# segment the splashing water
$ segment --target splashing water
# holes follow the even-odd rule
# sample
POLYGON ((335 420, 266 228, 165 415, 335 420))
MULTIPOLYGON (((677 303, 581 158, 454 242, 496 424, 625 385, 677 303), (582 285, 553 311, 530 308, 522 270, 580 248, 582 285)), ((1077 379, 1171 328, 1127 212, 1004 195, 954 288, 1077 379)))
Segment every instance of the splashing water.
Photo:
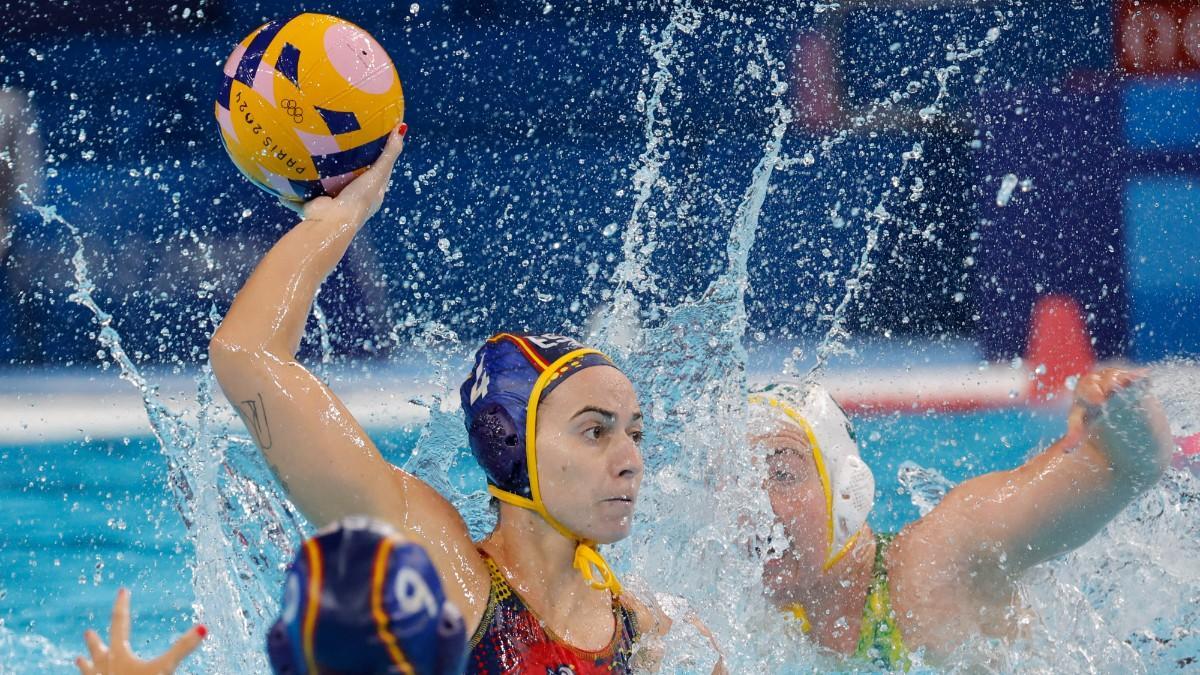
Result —
MULTIPOLYGON (((64 670, 74 668, 75 653, 66 651, 42 637, 37 635, 21 634, 6 627, 0 621, 0 653, 8 664, 38 664, 39 672, 46 667, 53 667, 64 670)), ((31 669, 27 672, 35 672, 31 669)))
MULTIPOLYGON (((162 402, 154 385, 150 384, 124 349, 120 333, 113 326, 114 317, 95 300, 96 286, 89 273, 85 238, 78 228, 58 214, 54 207, 35 204, 22 190, 21 198, 41 216, 44 225, 65 227, 76 248, 70 259, 73 271, 71 301, 88 309, 99 329, 96 339, 123 379, 139 390, 152 432, 168 462, 172 502, 193 541, 196 556, 191 565, 196 617, 222 636, 220 648, 206 647, 200 661, 216 672, 235 672, 251 664, 256 671, 268 668, 260 641, 277 610, 277 597, 284 562, 290 558, 303 527, 298 514, 275 487, 256 448, 227 452, 237 444, 213 418, 213 377, 206 363, 196 376, 198 410, 193 421, 183 412, 174 411, 162 402)), ((214 328, 218 321, 214 305, 208 314, 214 328)))
POLYGON ((937 506, 954 485, 943 475, 935 469, 928 469, 920 466, 914 462, 906 460, 898 467, 898 474, 899 482, 903 489, 910 494, 913 505, 917 507, 921 517, 925 516, 937 506))
MULTIPOLYGON (((919 201, 924 194, 923 181, 918 177, 905 189, 904 183, 912 165, 925 159, 921 143, 914 143, 911 150, 901 154, 901 165, 890 181, 891 187, 883 191, 873 209, 867 212, 866 239, 860 255, 844 285, 844 293, 837 307, 829 315, 818 317, 821 322, 828 322, 829 327, 817 346, 814 363, 802 378, 806 383, 819 381, 830 360, 836 356, 853 356, 855 351, 846 344, 850 335, 846 328, 848 311, 859 296, 869 288, 869 278, 876 268, 870 258, 878 245, 881 227, 893 217, 886 207, 889 199, 895 194, 909 193, 908 200, 919 201)), ((1008 24, 1005 14, 997 12, 996 17, 1000 25, 991 28, 971 51, 949 49, 946 57, 952 64, 932 71, 939 88, 934 101, 920 111, 919 116, 923 123, 932 122, 941 112, 941 106, 949 91, 948 87, 952 78, 962 74, 961 62, 979 58, 996 44, 1008 24)), ((866 113, 853 119, 851 126, 820 142, 822 153, 828 156, 832 149, 849 138, 850 131, 873 121, 879 112, 890 108, 896 97, 891 96, 873 101, 866 113)), ((798 344, 784 361, 782 375, 797 376, 797 364, 805 358, 803 348, 798 344)), ((909 84, 909 90, 914 93, 925 86, 925 80, 916 80, 909 84)), ((833 220, 840 221, 836 205, 831 214, 833 220)), ((902 231, 896 242, 897 248, 904 240, 906 234, 902 231)), ((800 162, 809 166, 811 153, 800 162)))
MULTIPOLYGON (((647 30, 642 31, 642 40, 650 45, 650 54, 655 63, 655 70, 649 77, 650 93, 640 92, 636 108, 645 115, 643 129, 646 141, 633 177, 634 203, 622 237, 623 259, 613 274, 613 298, 606 315, 601 318, 595 339, 615 354, 628 354, 631 336, 622 333, 638 323, 638 295, 657 291, 653 275, 644 263, 656 249, 658 217, 656 213, 644 214, 655 189, 661 190, 663 201, 669 201, 674 192, 672 186, 662 179, 662 168, 669 158, 667 144, 671 137, 671 126, 663 96, 674 83, 671 68, 682 55, 683 37, 694 34, 700 25, 702 17, 687 1, 676 6, 667 25, 662 31, 657 42, 652 42, 647 30)), ((615 233, 615 226, 610 226, 605 235, 615 233)), ((582 291, 589 296, 591 282, 582 291)))
MULTIPOLYGON (((811 153, 801 160, 780 160, 778 142, 787 128, 788 116, 781 113, 733 223, 727 255, 728 268, 701 300, 666 310, 661 324, 644 328, 627 312, 609 314, 601 340, 623 320, 621 345, 650 420, 648 442, 656 454, 648 459, 642 511, 632 542, 619 548, 619 560, 642 577, 655 580, 661 603, 675 619, 688 615, 688 604, 707 607, 702 617, 716 635, 732 671, 786 669, 823 662, 812 648, 781 628, 782 622, 762 603, 761 563, 736 546, 748 535, 769 536, 761 524, 774 521, 769 505, 762 503, 761 476, 742 436, 743 405, 746 356, 740 341, 745 329, 746 260, 773 167, 795 163, 812 165, 811 153), (678 504, 706 504, 704 509, 679 509, 678 504), (756 523, 758 531, 747 531, 746 523, 756 523)), ((1194 502, 1195 486, 1180 485, 1195 478, 1177 474, 1140 501, 1155 504, 1165 499, 1173 506, 1159 510, 1151 527, 1140 505, 1130 509, 1101 536, 1075 553, 1030 575, 1022 587, 1033 614, 1025 621, 1034 637, 1012 646, 983 640, 963 646, 946 664, 951 673, 993 666, 1001 671, 1111 670, 1114 666, 1136 673, 1164 660, 1164 653, 1180 654, 1179 664, 1187 664, 1196 644, 1192 632, 1177 626, 1197 626, 1196 613, 1171 599, 1127 620, 1125 630, 1117 625, 1115 608, 1097 602, 1097 593, 1110 601, 1137 596, 1137 581, 1124 575, 1116 584, 1097 592, 1087 579, 1105 575, 1114 560, 1138 561, 1147 551, 1127 544, 1115 551, 1115 536, 1127 542, 1149 539, 1145 531, 1178 528, 1184 537, 1200 523, 1194 502), (1150 621, 1169 635, 1152 634, 1129 631, 1150 621), (1112 533, 1138 527, 1141 537, 1112 533)), ((867 216, 867 239, 838 307, 825 319, 830 325, 806 379, 817 379, 832 356, 847 353, 845 316, 873 270, 871 255, 878 245, 879 227, 891 217, 886 205, 895 195, 919 200, 923 189, 919 176, 908 190, 898 189, 924 153, 918 143, 903 155, 899 171, 867 216)), ((900 481, 923 516, 933 509, 954 485, 938 472, 906 461, 900 467, 900 481)), ((962 72, 957 63, 975 58, 997 41, 1006 23, 989 30, 976 49, 952 54, 954 64, 934 71, 939 94, 919 115, 927 122, 938 116, 951 79, 962 72)), ((693 672, 707 671, 704 641, 687 628, 674 639, 667 665, 693 672)), ((619 278, 627 278, 646 267, 648 252, 627 246, 619 278)), ((1195 595, 1195 572, 1174 570, 1182 598, 1195 595)), ((826 153, 847 137, 844 132, 821 143, 826 153)), ((801 355, 795 351, 787 367, 792 368, 801 355)))
MULTIPOLYGON (((715 634, 732 672, 787 671, 823 664, 816 653, 785 626, 762 599, 761 562, 743 544, 750 537, 770 538, 774 517, 762 489, 761 458, 744 440, 748 263, 774 171, 796 164, 810 167, 894 102, 885 97, 800 159, 784 158, 781 145, 791 121, 783 61, 773 57, 761 37, 748 48, 756 68, 767 72, 772 102, 765 142, 729 226, 724 270, 699 300, 661 309, 654 324, 643 326, 638 300, 661 291, 648 263, 661 246, 656 200, 669 204, 678 194, 662 172, 671 159, 672 119, 668 105, 682 61, 693 54, 687 44, 707 15, 682 2, 658 35, 642 32, 654 69, 647 67, 638 104, 645 141, 633 175, 633 204, 623 232, 620 262, 611 278, 612 301, 599 326, 598 343, 622 359, 641 394, 648 424, 646 481, 634 536, 615 548, 614 562, 634 573, 630 588, 658 592, 661 605, 678 620, 697 613, 715 634)), ((229 431, 215 412, 212 375, 205 365, 196 377, 196 417, 169 409, 126 353, 109 314, 95 300, 84 237, 52 208, 26 200, 47 224, 66 228, 75 243, 71 300, 90 311, 106 356, 141 394, 152 429, 169 464, 173 503, 197 546, 192 578, 198 616, 223 636, 220 646, 202 656, 203 670, 217 672, 264 671, 261 637, 275 610, 280 571, 305 528, 297 513, 279 493, 254 445, 229 431)), ((1029 637, 1018 648, 983 642, 964 646, 949 670, 972 670, 981 664, 1002 671, 1145 671, 1148 664, 1177 663, 1182 670, 1200 649, 1194 627, 1198 625, 1200 487, 1190 474, 1174 473, 1087 546, 1029 576, 1022 589, 1033 610, 1029 637), (1153 582, 1162 601, 1131 606, 1153 582)), ((417 328, 413 346, 432 367, 432 395, 417 401, 430 415, 405 466, 456 504, 476 536, 491 527, 486 493, 456 484, 451 471, 462 454, 464 435, 454 392, 455 377, 464 371, 459 336, 443 324, 418 318, 403 326, 417 328)), ((907 181, 923 159, 919 144, 903 155, 899 169, 865 216, 866 240, 834 311, 819 318, 829 325, 807 378, 818 378, 831 358, 848 352, 847 314, 870 283, 882 225, 893 217, 889 200, 922 198, 920 177, 907 181)), ((706 671, 716 659, 707 639, 680 621, 667 640, 665 670, 706 671)), ((936 121, 960 66, 996 43, 1006 25, 1004 16, 975 47, 950 49, 947 66, 929 71, 938 88, 934 102, 917 113, 923 122, 936 121)), ((901 482, 924 515, 953 485, 939 473, 908 462, 901 465, 901 482)), ((1196 433, 1197 386, 1165 375, 1169 391, 1160 392, 1176 425, 1196 433)), ((328 319, 315 302, 321 365, 334 360, 328 319)), ((443 160, 412 183, 416 194, 436 184, 447 165, 443 160)), ((18 647, 60 663, 64 655, 23 638, 18 647)), ((15 636, 0 625, 0 653, 8 654, 15 636)), ((784 368, 791 372, 802 356, 796 348, 784 368)), ((814 13, 839 9, 837 3, 817 4, 814 13)), ((219 320, 214 305, 207 318, 214 327, 219 320)), ((212 271, 211 253, 196 239, 212 271)))
POLYGON ((314 298, 312 305, 312 313, 317 323, 319 344, 320 348, 320 358, 319 362, 321 366, 327 366, 334 361, 333 350, 328 320, 326 315, 319 302, 319 289, 317 294, 314 298))
POLYGON ((428 411, 429 418, 423 426, 412 453, 402 468, 425 481, 457 507, 474 538, 480 539, 494 528, 495 516, 489 508, 489 494, 484 490, 471 490, 458 485, 450 473, 456 463, 469 457, 464 451, 466 440, 456 378, 469 367, 461 356, 461 342, 453 330, 436 322, 428 322, 420 327, 413 341, 414 347, 432 365, 431 388, 433 392, 426 400, 414 401, 428 411))
MULTIPOLYGON (((766 647, 772 643, 766 636, 781 630, 763 599, 761 564, 746 547, 747 536, 767 536, 773 518, 762 488, 762 464, 747 447, 744 426, 733 421, 744 419, 746 354, 740 341, 746 330, 745 295, 748 285, 747 265, 772 174, 779 165, 782 142, 792 118, 785 96, 783 65, 769 53, 765 41, 759 39, 754 50, 768 72, 773 118, 766 144, 736 211, 726 250, 727 267, 699 300, 666 310, 660 324, 646 328, 635 327, 632 340, 625 345, 626 370, 638 388, 649 423, 646 445, 654 449, 647 463, 640 513, 639 526, 630 542, 619 547, 617 559, 643 579, 653 579, 658 598, 682 630, 668 635, 666 667, 704 673, 717 658, 708 642, 688 627, 689 610, 707 607, 702 618, 716 636, 731 670, 779 667, 796 654, 766 647), (680 503, 711 505, 701 509, 678 509, 680 503), (715 608, 710 601, 714 594, 724 600, 715 608)), ((622 271, 643 269, 646 260, 627 257, 622 271)), ((645 252, 626 250, 629 256, 645 252)), ((627 317, 610 316, 609 322, 627 317)))
POLYGON ((996 206, 1004 207, 1008 205, 1017 186, 1019 181, 1016 175, 1010 173, 1005 175, 1001 180, 1001 184, 996 197, 996 206))

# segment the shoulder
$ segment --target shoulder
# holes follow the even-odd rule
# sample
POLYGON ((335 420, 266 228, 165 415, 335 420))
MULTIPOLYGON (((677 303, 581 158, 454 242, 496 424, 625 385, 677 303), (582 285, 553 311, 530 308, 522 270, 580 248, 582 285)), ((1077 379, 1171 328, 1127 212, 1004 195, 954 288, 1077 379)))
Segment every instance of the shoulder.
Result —
POLYGON ((619 598, 619 602, 634 615, 640 636, 657 637, 664 636, 671 628, 671 620, 653 598, 647 595, 644 599, 626 590, 619 598))
POLYGON ((985 598, 980 595, 981 586, 986 588, 985 594, 991 596, 1003 592, 1009 585, 986 572, 987 546, 978 535, 978 524, 971 524, 962 509, 954 509, 952 501, 944 501, 932 512, 903 528, 887 548, 884 561, 888 579, 890 600, 906 640, 913 642, 908 646, 923 645, 929 647, 944 646, 948 637, 958 638, 962 629, 980 618, 971 614, 970 608, 981 609, 995 604, 990 597, 985 598))
POLYGON ((425 548, 437 571, 446 594, 458 607, 463 614, 468 627, 474 627, 483 617, 489 602, 493 576, 487 560, 478 545, 471 539, 468 527, 461 515, 449 502, 430 486, 397 467, 391 467, 390 476, 395 487, 385 503, 372 505, 380 517, 399 529, 409 539, 425 548))

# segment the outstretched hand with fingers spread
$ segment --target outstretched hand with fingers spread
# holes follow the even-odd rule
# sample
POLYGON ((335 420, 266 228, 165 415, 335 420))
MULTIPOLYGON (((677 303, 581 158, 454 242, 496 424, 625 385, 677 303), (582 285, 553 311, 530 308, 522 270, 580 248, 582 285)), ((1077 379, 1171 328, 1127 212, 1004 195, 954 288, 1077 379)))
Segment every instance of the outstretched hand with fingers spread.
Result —
POLYGON ((109 636, 110 644, 106 646, 100 636, 93 630, 86 631, 84 637, 92 659, 77 657, 75 663, 82 675, 160 675, 173 673, 183 660, 196 649, 207 634, 203 625, 196 626, 185 633, 163 654, 151 660, 142 660, 133 654, 129 644, 130 628, 130 592, 121 588, 113 607, 109 636))

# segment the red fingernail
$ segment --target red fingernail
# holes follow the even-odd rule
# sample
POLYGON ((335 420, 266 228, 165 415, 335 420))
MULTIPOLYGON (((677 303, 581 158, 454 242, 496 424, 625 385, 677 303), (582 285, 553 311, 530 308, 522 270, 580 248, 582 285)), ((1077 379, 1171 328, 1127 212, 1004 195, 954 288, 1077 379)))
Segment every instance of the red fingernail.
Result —
POLYGON ((205 626, 201 624, 196 626, 196 631, 200 638, 203 639, 207 636, 208 630, 205 626))
POLYGON ((403 138, 406 134, 409 126, 405 123, 401 123, 399 127, 399 133, 403 138))

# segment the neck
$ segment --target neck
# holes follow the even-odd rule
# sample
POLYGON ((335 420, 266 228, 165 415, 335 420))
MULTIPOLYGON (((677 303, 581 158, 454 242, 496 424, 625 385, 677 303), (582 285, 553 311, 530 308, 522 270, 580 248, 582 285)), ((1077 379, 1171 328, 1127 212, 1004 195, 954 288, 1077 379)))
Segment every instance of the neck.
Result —
POLYGON ((809 638, 826 648, 844 654, 853 653, 858 642, 864 605, 872 578, 876 545, 873 534, 865 527, 854 548, 828 571, 800 569, 798 565, 792 570, 792 577, 797 583, 789 589, 786 599, 777 597, 776 603, 783 609, 798 603, 804 608, 810 623, 809 638))
POLYGON ((580 599, 594 593, 574 566, 577 541, 564 536, 535 512, 507 504, 502 504, 500 518, 496 528, 482 545, 504 570, 510 584, 527 600, 533 601, 537 598, 556 598, 554 605, 570 606, 572 599, 580 599))

